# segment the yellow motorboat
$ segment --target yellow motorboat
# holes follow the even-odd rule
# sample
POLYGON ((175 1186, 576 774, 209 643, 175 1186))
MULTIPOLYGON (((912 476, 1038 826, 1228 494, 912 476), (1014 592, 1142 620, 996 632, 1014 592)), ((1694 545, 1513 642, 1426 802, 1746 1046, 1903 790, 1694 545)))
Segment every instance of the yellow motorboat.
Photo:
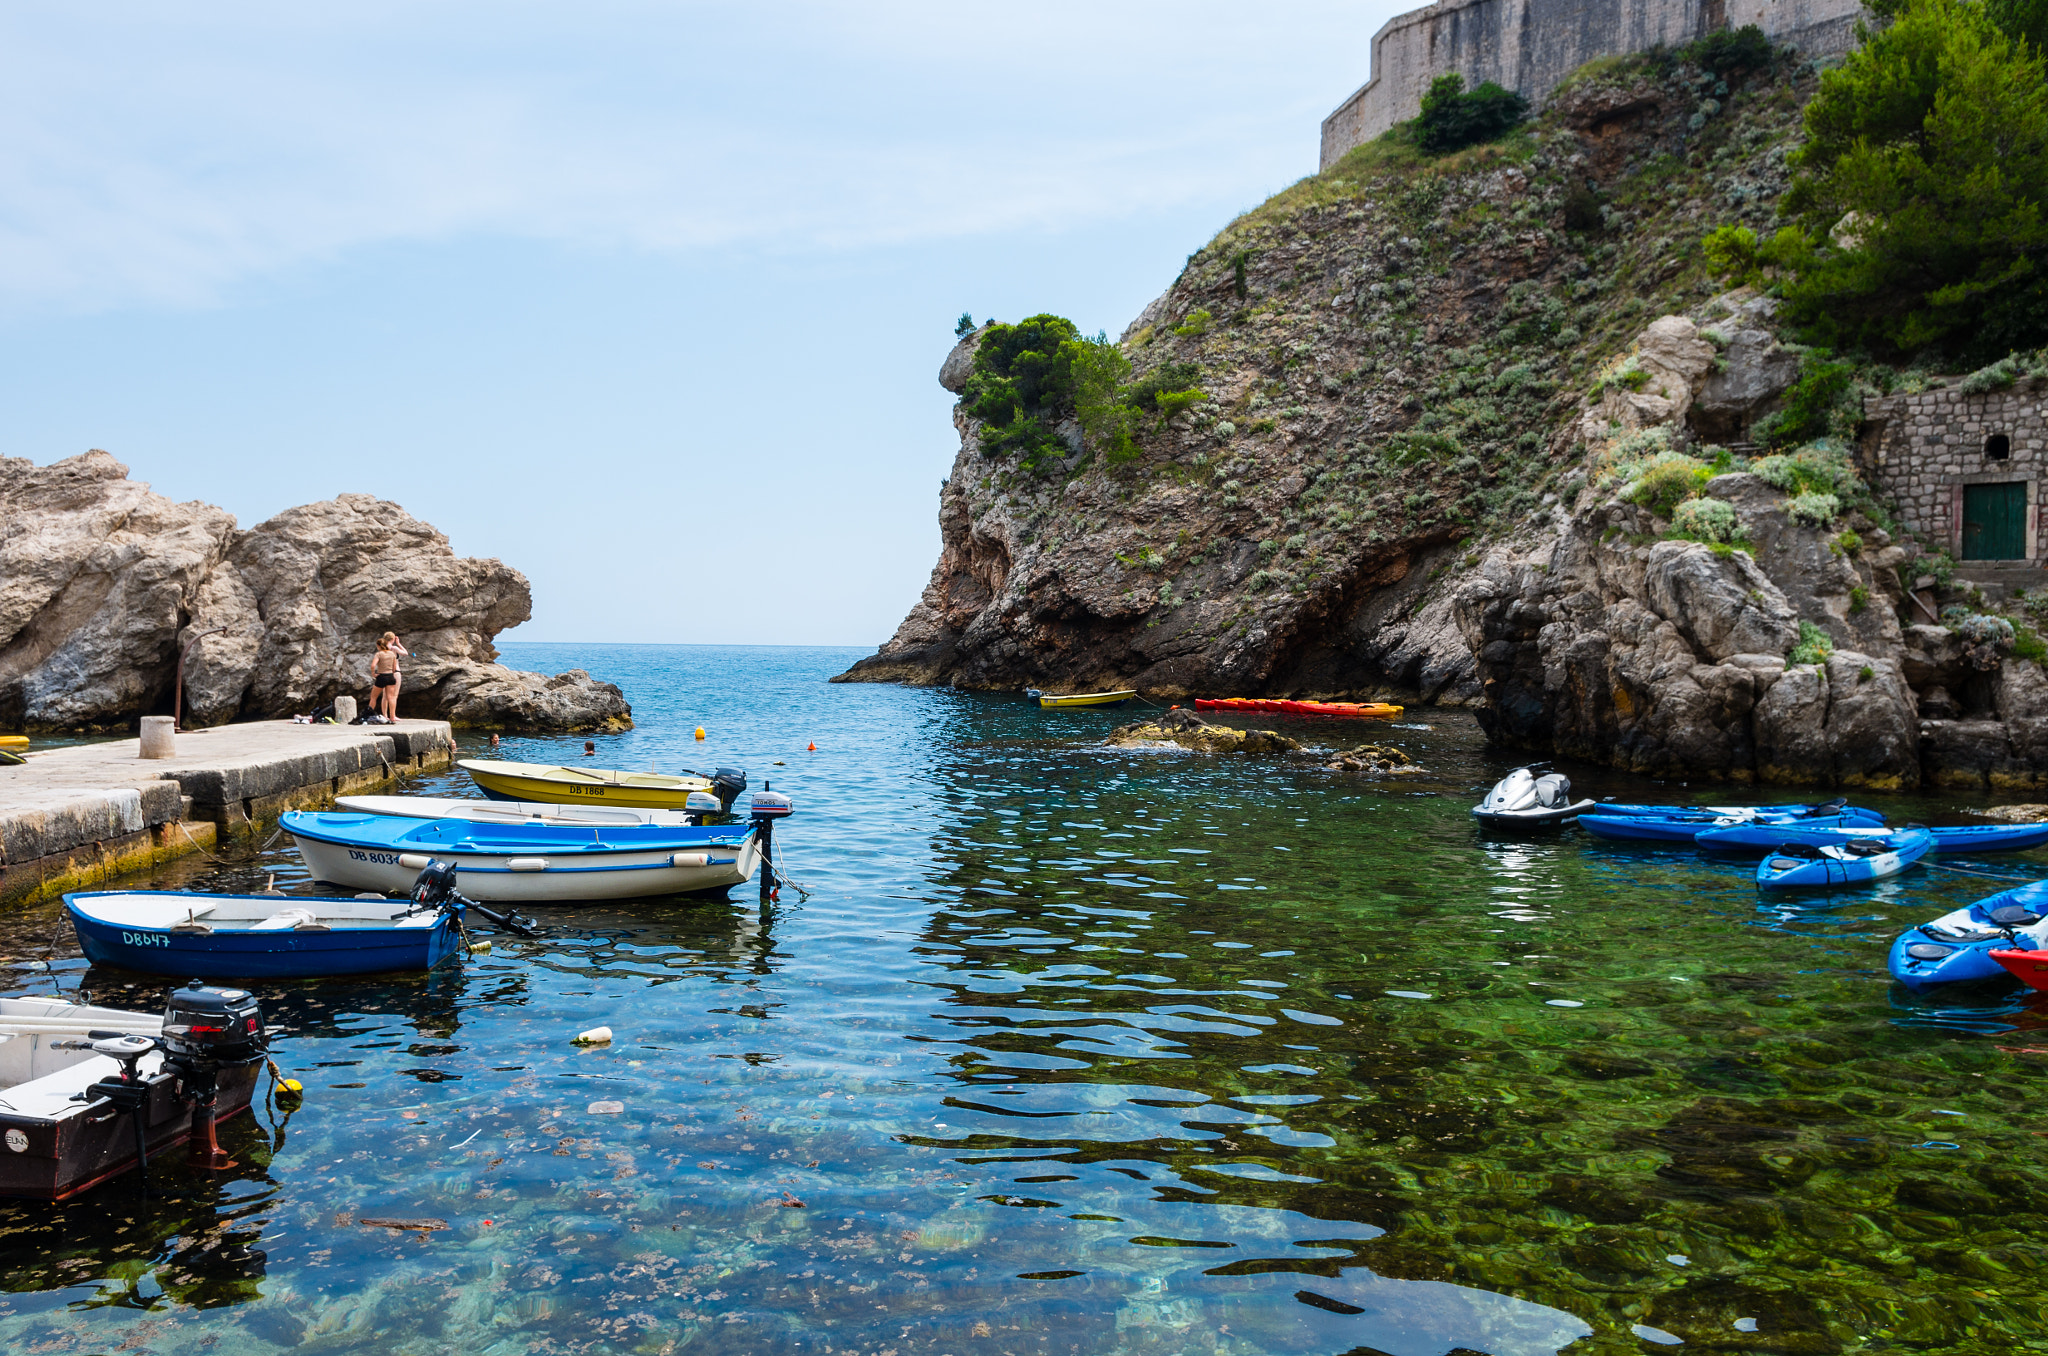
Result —
POLYGON ((1034 689, 1027 689, 1027 696, 1036 698, 1041 707, 1051 709, 1118 705, 1137 696, 1136 690, 1123 690, 1095 693, 1060 695, 1049 695, 1034 689))
POLYGON ((599 803, 619 806, 683 811, 690 793, 712 792, 727 811, 747 785, 745 770, 721 767, 708 774, 633 772, 572 765, 554 766, 486 760, 461 760, 457 763, 492 800, 538 802, 558 804, 599 803))

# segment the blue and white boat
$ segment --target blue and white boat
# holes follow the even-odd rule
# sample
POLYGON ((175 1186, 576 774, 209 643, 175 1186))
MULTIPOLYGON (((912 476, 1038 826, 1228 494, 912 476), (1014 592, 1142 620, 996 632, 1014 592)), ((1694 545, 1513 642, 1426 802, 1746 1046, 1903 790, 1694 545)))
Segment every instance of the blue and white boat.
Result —
POLYGON ((627 825, 592 827, 531 823, 503 824, 454 819, 421 819, 358 813, 293 811, 281 816, 280 826, 291 836, 315 879, 331 884, 397 894, 409 890, 421 870, 437 861, 455 864, 461 893, 480 902, 598 901, 722 889, 748 881, 760 862, 760 844, 754 824, 694 827, 627 825))
POLYGON ((459 905, 416 904, 412 899, 289 897, 277 894, 234 895, 157 891, 102 891, 65 894, 64 904, 86 957, 94 963, 180 978, 297 978, 430 969, 460 951, 459 905))
POLYGON ((2020 884, 1910 929, 1895 940, 1888 956, 1888 969, 1893 977, 1916 991, 1944 984, 2009 978, 2008 972, 1990 955, 1992 951, 2013 948, 2028 950, 2048 949, 2048 880, 2020 884))
POLYGON ((1885 817, 1875 810, 1849 805, 1842 799, 1828 802, 1753 806, 1692 806, 1636 804, 1607 801, 1595 803, 1590 812, 1601 815, 1664 818, 1700 817, 1735 822, 1758 820, 1793 822, 1838 817, 1846 822, 1882 825, 1885 817))
POLYGON ((1859 822, 1846 820, 1840 815, 1825 815, 1786 820, 1779 819, 1720 817, 1703 814, 1681 816, 1609 815, 1602 806, 1579 814, 1575 822, 1598 837, 1621 841, 1693 844, 1698 834, 1706 830, 1751 825, 1767 828, 1836 828, 1859 822))
POLYGON ((1835 843, 1785 842, 1767 853, 1755 871, 1759 889, 1820 888, 1861 884, 1901 873, 1933 849, 1934 838, 1926 829, 1905 829, 1874 836, 1849 836, 1835 843))

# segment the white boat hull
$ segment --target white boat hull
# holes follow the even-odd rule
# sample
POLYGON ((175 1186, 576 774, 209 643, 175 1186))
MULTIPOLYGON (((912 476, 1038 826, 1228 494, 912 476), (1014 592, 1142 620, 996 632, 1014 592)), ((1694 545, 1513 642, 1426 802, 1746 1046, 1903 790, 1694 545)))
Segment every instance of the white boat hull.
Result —
POLYGON ((396 894, 409 892, 422 869, 437 861, 454 861, 458 872, 456 887, 463 896, 484 903, 529 903, 601 901, 722 889, 747 882, 759 866, 759 840, 751 834, 739 848, 714 844, 702 849, 627 850, 510 856, 437 849, 430 854, 351 846, 291 835, 314 878, 338 886, 396 894))
POLYGON ((665 827, 689 827, 697 824, 698 816, 681 811, 591 804, 567 804, 385 795, 338 796, 335 804, 340 811, 432 819, 451 819, 494 824, 538 824, 599 827, 641 825, 665 827))

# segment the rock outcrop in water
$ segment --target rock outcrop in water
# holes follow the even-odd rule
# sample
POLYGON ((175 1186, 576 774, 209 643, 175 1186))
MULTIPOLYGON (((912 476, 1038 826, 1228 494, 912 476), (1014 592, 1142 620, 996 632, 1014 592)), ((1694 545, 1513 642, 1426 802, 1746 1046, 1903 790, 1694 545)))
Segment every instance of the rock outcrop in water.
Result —
POLYGON ((530 616, 530 593, 524 575, 498 561, 458 558, 442 534, 390 503, 359 494, 293 509, 244 532, 225 511, 202 503, 175 504, 128 478, 124 465, 96 450, 43 468, 21 458, 0 461, 0 728, 79 729, 125 726, 137 715, 169 709, 179 648, 203 632, 186 659, 184 716, 190 725, 304 712, 341 694, 367 695, 369 658, 382 631, 397 631, 409 646, 400 711, 478 726, 576 730, 629 727, 631 711, 619 689, 578 670, 552 678, 499 666, 492 637, 530 616))

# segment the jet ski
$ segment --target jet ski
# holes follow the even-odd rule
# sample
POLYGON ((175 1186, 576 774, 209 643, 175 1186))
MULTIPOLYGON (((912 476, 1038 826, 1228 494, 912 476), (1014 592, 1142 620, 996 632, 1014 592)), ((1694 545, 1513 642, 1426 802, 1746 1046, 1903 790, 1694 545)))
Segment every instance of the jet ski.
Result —
POLYGON ((1479 805, 1472 808, 1471 813, 1481 824, 1491 827, 1526 826, 1561 823, 1596 805, 1590 798, 1571 800, 1569 778, 1555 771, 1536 775, 1544 763, 1516 769, 1496 783, 1479 805))

